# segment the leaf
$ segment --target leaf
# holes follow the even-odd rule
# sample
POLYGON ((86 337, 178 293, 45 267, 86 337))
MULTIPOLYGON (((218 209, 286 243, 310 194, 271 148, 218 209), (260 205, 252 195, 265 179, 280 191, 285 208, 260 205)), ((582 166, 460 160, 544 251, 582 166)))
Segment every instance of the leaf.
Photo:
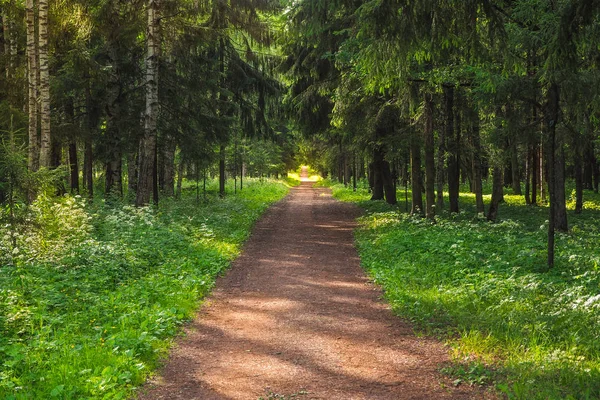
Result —
POLYGON ((64 385, 59 385, 55 387, 54 387, 50 393, 51 396, 53 397, 57 397, 64 392, 64 385))

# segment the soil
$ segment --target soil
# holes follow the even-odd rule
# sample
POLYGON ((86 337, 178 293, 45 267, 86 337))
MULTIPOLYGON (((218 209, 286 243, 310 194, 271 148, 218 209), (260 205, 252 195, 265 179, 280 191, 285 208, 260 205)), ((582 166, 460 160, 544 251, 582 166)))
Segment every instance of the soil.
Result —
POLYGON ((465 386, 455 387, 439 373, 440 366, 448 360, 448 350, 435 339, 416 336, 410 324, 393 315, 389 307, 382 299, 382 291, 370 282, 361 269, 353 241, 353 231, 359 211, 355 206, 335 201, 327 188, 313 188, 311 182, 304 182, 284 199, 270 208, 257 224, 241 255, 226 275, 218 280, 215 289, 173 350, 163 369, 141 391, 139 400, 174 399, 369 399, 464 399, 485 398, 485 391, 465 386))

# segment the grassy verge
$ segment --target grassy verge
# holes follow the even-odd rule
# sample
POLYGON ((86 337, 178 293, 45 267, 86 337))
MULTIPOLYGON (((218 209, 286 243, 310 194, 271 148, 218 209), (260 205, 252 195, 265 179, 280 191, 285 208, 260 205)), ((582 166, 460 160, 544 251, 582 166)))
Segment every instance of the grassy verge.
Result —
POLYGON ((158 209, 136 208, 126 205, 88 204, 81 198, 40 199, 26 215, 27 220, 16 232, 3 225, 0 237, 0 399, 20 399, 127 398, 141 384, 165 354, 180 325, 194 315, 199 301, 211 288, 217 275, 237 256, 255 221, 269 205, 283 197, 288 191, 286 184, 272 182, 246 181, 243 192, 219 200, 215 194, 215 184, 211 181, 206 202, 197 204, 194 186, 190 184, 182 201, 163 201, 158 209))
POLYGON ((334 195, 343 200, 356 202, 367 210, 356 236, 362 264, 376 282, 384 287, 387 298, 397 314, 413 321, 419 329, 446 339, 453 349, 455 363, 443 371, 455 377, 456 383, 491 384, 509 399, 599 399, 600 393, 600 197, 590 192, 584 193, 587 200, 583 214, 569 213, 571 233, 557 235, 557 265, 551 272, 543 272, 546 260, 547 207, 527 207, 520 196, 506 196, 507 203, 501 205, 499 223, 492 224, 475 215, 473 195, 461 194, 462 213, 452 216, 443 213, 435 223, 403 213, 404 203, 394 209, 380 202, 369 202, 365 189, 354 192, 339 185, 333 185, 334 195))

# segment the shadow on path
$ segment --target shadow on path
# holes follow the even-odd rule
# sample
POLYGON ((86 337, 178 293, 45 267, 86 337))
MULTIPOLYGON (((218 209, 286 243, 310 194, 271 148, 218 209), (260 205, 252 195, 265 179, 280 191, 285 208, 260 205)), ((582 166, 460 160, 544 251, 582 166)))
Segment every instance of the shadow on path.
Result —
POLYGON ((146 386, 140 399, 256 399, 269 393, 284 395, 298 394, 297 399, 459 399, 481 398, 479 393, 468 388, 447 386, 437 372, 440 363, 447 361, 446 350, 435 340, 415 337, 411 327, 393 315, 386 304, 381 301, 382 292, 369 282, 360 268, 358 256, 354 248, 352 231, 359 212, 354 206, 334 201, 328 189, 312 188, 312 183, 305 182, 293 189, 288 197, 271 208, 257 224, 242 254, 225 277, 220 278, 213 293, 186 332, 186 336, 174 349, 161 374, 146 386))

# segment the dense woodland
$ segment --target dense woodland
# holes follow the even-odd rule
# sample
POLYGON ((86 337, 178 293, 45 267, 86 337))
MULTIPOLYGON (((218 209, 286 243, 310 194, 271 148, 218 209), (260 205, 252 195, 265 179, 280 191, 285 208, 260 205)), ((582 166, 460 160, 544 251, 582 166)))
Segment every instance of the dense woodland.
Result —
MULTIPOLYGON (((410 193, 410 213, 415 217, 436 222, 443 216, 465 213, 461 193, 472 192, 471 217, 499 221, 505 196, 520 196, 532 216, 544 212, 544 273, 555 267, 555 235, 570 232, 569 214, 588 214, 587 198, 598 192, 600 181, 600 0, 365 0, 1 0, 0 69, 0 194, 2 231, 0 262, 10 268, 16 287, 3 293, 5 314, 30 301, 18 276, 45 251, 54 250, 40 265, 69 256, 65 266, 78 258, 42 235, 67 235, 71 228, 82 225, 80 243, 93 233, 109 240, 109 231, 120 229, 108 215, 134 214, 141 221, 156 210, 175 215, 174 222, 192 218, 194 206, 185 202, 186 190, 197 198, 202 184, 222 197, 245 190, 252 178, 279 177, 303 163, 350 188, 368 187, 370 198, 397 205, 399 195, 410 193), (80 214, 93 205, 102 223, 80 214), (75 215, 63 223, 47 215, 62 216, 75 215), (189 208, 176 209, 177 201, 189 208)), ((26 337, 27 314, 16 314, 11 321, 0 319, 0 332, 26 337)), ((14 342, 0 339, 0 353, 20 362, 14 342)), ((250 210, 245 224, 251 224, 260 205, 243 204, 250 210)), ((0 382, 18 382, 0 368, 0 382)), ((196 238, 207 226, 197 225, 196 238)), ((176 315, 181 321, 191 309, 176 315)), ((238 244, 247 233, 235 236, 238 244)), ((143 229, 130 224, 133 233, 143 229)), ((138 275, 127 272, 126 280, 138 275)))
POLYGON ((529 205, 550 203, 549 243, 555 230, 568 231, 565 180, 575 181, 576 212, 582 212, 584 190, 598 191, 600 168, 597 161, 598 101, 598 4, 594 1, 470 1, 466 2, 336 1, 108 1, 7 1, 2 2, 2 101, 0 124, 3 134, 2 203, 32 202, 41 183, 55 177, 59 192, 85 193, 93 198, 96 185, 104 196, 125 196, 140 206, 181 192, 182 177, 219 173, 223 195, 226 176, 281 174, 294 166, 294 155, 345 182, 368 177, 374 198, 396 203, 396 182, 411 182, 413 212, 432 218, 444 209, 459 213, 458 192, 464 182, 477 196, 477 210, 495 220, 504 187, 524 196, 529 205), (481 195, 483 181, 494 181, 494 198, 486 210, 481 195), (450 194, 446 205, 442 195, 446 184, 450 194))

